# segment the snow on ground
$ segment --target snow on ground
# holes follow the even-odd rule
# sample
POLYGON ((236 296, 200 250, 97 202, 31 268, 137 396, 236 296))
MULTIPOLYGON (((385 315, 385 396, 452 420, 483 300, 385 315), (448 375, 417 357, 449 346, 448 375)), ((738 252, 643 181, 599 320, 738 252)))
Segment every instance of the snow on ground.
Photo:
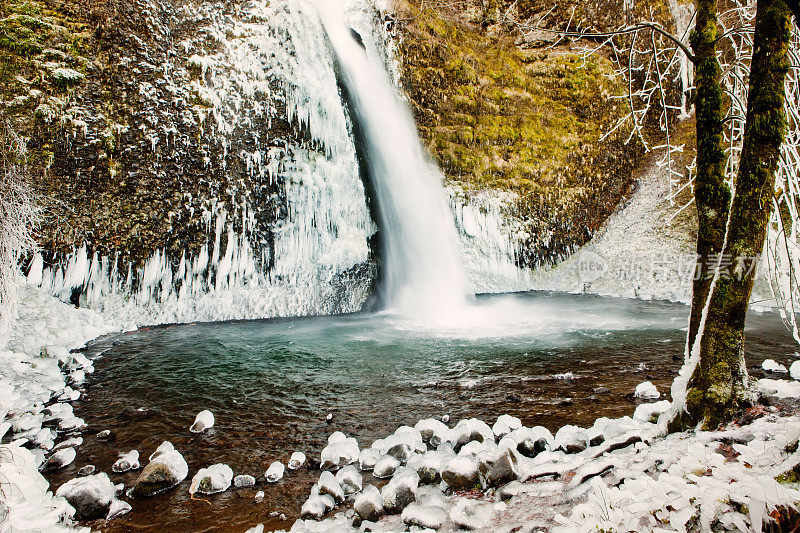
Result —
MULTIPOLYGON (((642 165, 643 171, 638 179, 636 192, 611 215, 589 243, 562 262, 548 270, 543 269, 533 273, 533 285, 536 289, 619 297, 689 302, 691 298, 692 282, 696 245, 684 222, 667 223, 680 207, 669 204, 670 191, 667 168, 658 168, 652 155, 649 162, 642 165)), ((772 299, 767 281, 763 276, 758 275, 750 305, 758 310, 772 307, 772 299)))
POLYGON ((401 427, 393 436, 378 441, 370 448, 404 459, 396 474, 411 491, 400 499, 393 479, 381 491, 368 484, 341 504, 328 496, 338 488, 321 481, 313 487, 308 502, 320 502, 319 509, 304 505, 305 517, 294 524, 290 532, 416 531, 426 527, 445 532, 467 529, 489 532, 528 532, 546 530, 563 532, 618 531, 761 531, 775 509, 799 506, 800 494, 797 484, 777 482, 776 477, 800 464, 797 442, 800 435, 799 391, 794 381, 764 380, 757 385, 771 406, 758 405, 745 412, 739 420, 718 431, 700 431, 660 435, 656 418, 668 409, 669 401, 640 404, 634 416, 613 420, 601 418, 590 429, 570 428, 569 435, 555 438, 544 428, 519 428, 482 440, 487 425, 475 420, 461 422, 451 429, 430 430, 436 421, 421 421, 415 428, 401 427), (426 441, 422 451, 406 444, 419 442, 426 441), (383 443, 389 440, 398 443, 387 451, 383 443), (337 509, 326 519, 318 519, 332 508, 337 509))
POLYGON ((81 347, 91 340, 115 330, 96 313, 86 309, 77 309, 46 294, 41 289, 22 283, 19 287, 20 302, 16 319, 11 322, 7 337, 0 340, 0 438, 11 442, 0 447, 0 479, 3 485, 0 494, 0 532, 49 532, 73 530, 71 518, 75 511, 64 498, 53 496, 44 477, 38 471, 52 448, 63 439, 67 439, 84 424, 81 420, 73 416, 70 401, 77 398, 81 392, 66 385, 69 378, 76 388, 85 375, 93 370, 91 362, 79 354, 70 354, 69 350, 81 347))

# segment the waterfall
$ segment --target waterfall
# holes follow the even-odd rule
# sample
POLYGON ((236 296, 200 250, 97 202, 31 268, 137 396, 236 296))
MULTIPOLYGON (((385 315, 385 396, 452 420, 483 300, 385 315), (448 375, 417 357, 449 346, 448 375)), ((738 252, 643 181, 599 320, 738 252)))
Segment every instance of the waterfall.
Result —
POLYGON ((409 108, 399 97, 384 67, 358 33, 353 33, 344 21, 344 14, 336 3, 320 0, 318 4, 320 15, 337 59, 341 81, 349 97, 355 127, 361 130, 362 156, 374 196, 379 223, 382 255, 382 279, 385 301, 389 308, 405 312, 441 313, 459 309, 465 305, 471 293, 464 270, 453 218, 449 210, 440 172, 427 156, 418 136, 415 123, 409 108))
MULTIPOLYGON (((259 190, 232 180, 227 189, 213 189, 201 197, 182 192, 184 205, 174 213, 174 231, 187 220, 205 227, 206 243, 198 249, 181 251, 154 250, 139 265, 81 246, 52 263, 38 255, 29 267, 28 281, 56 296, 99 311, 107 319, 126 326, 133 325, 357 312, 369 301, 375 272, 369 249, 377 221, 381 228, 384 303, 413 314, 457 309, 470 299, 470 283, 479 292, 499 292, 531 288, 529 273, 515 265, 524 230, 504 207, 515 200, 504 193, 444 194, 441 174, 422 149, 410 111, 396 94, 397 78, 392 39, 375 0, 344 0, 326 8, 324 0, 256 0, 240 4, 220 4, 218 0, 198 0, 175 13, 176 24, 194 28, 175 43, 163 70, 166 91, 196 105, 177 119, 148 87, 141 87, 148 117, 165 123, 151 130, 153 144, 167 144, 177 121, 209 123, 204 142, 228 146, 259 190), (292 124, 301 135, 275 136, 258 124, 292 124), (233 150, 242 134, 257 140, 245 150, 233 150), (345 86, 351 101, 348 115, 339 87, 345 86), (370 211, 362 177, 370 184, 370 211), (364 49, 351 36, 350 28, 357 30, 364 49), (264 212, 275 212, 275 219, 264 222, 264 212), (360 130, 365 142, 356 142, 360 130)), ((161 17, 146 17, 151 35, 170 35, 169 27, 158 27, 161 17)), ((161 9, 155 0, 142 0, 147 12, 161 9)))

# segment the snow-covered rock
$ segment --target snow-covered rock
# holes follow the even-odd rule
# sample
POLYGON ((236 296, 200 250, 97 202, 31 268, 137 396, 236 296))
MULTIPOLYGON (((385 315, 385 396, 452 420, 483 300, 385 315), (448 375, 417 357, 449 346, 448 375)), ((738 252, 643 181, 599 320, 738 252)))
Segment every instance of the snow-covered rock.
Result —
POLYGON ((61 469, 69 465, 75 460, 77 453, 75 448, 64 448, 55 452, 46 460, 41 469, 44 472, 49 472, 61 469))
POLYGON ((175 449, 171 442, 167 441, 163 441, 149 457, 149 461, 153 461, 157 457, 162 454, 171 451, 175 449))
POLYGON ((244 474, 246 475, 238 475, 234 477, 233 482, 233 486, 237 488, 243 488, 255 486, 256 480, 254 476, 244 474))
POLYGON ((481 502, 463 498, 458 500, 454 507, 450 511, 449 515, 454 525, 458 528, 470 530, 480 529, 486 527, 493 518, 495 514, 492 504, 485 502, 481 502))
POLYGON ((287 464, 287 468, 291 470, 296 470, 303 466, 306 460, 306 457, 304 453, 297 451, 293 452, 287 464))
POLYGON ((419 477, 416 472, 406 467, 400 467, 395 474, 389 483, 382 488, 381 493, 383 501, 383 508, 389 514, 393 514, 400 513, 404 508, 415 500, 417 488, 419 484, 419 477))
POLYGON ((312 494, 309 498, 302 506, 300 512, 300 517, 304 519, 320 519, 331 510, 335 507, 335 502, 331 496, 327 495, 312 494))
POLYGON ((213 427, 215 423, 215 419, 213 413, 208 410, 204 410, 198 413, 193 424, 191 425, 190 430, 193 433, 199 433, 204 431, 213 427))
POLYGON ((500 439, 515 430, 522 428, 522 424, 519 418, 505 414, 500 416, 491 428, 497 439, 500 439))
POLYGON ((346 496, 359 492, 362 488, 363 483, 362 476, 354 466, 348 465, 337 472, 335 478, 346 496))
POLYGON ((484 422, 478 419, 473 418, 471 419, 460 420, 452 430, 452 439, 455 445, 460 447, 472 441, 484 442, 495 441, 495 436, 491 428, 484 422))
POLYGON ((356 512, 362 519, 375 522, 386 513, 383 507, 383 499, 380 490, 373 485, 368 485, 363 490, 355 499, 353 507, 356 512))
POLYGON ((441 471, 445 462, 454 456, 452 452, 448 453, 443 451, 432 450, 422 454, 418 454, 410 459, 407 466, 417 472, 420 478, 420 482, 424 484, 429 484, 438 483, 441 479, 441 471))
POLYGON ((765 394, 774 395, 778 396, 780 398, 800 398, 800 382, 788 380, 777 380, 764 378, 757 382, 757 388, 765 394))
POLYGON ((458 490, 474 488, 478 482, 478 462, 474 457, 468 456, 458 456, 452 458, 446 462, 441 472, 441 477, 443 481, 453 488, 458 490))
POLYGON ((86 465, 82 467, 77 472, 79 476, 88 476, 94 474, 96 471, 96 467, 93 465, 86 465))
POLYGON ((128 503, 119 499, 115 499, 111 504, 108 513, 106 517, 108 521, 109 520, 125 514, 132 510, 132 506, 128 503))
POLYGON ((193 478, 189 490, 190 494, 194 494, 198 492, 204 494, 213 494, 226 491, 231 486, 233 477, 233 470, 227 465, 222 463, 218 463, 205 468, 201 468, 193 478))
POLYGON ((388 455, 383 455, 375 464, 373 470, 373 476, 380 479, 391 477, 400 465, 400 462, 395 457, 388 455))
POLYGON ((562 450, 568 453, 578 453, 586 449, 589 445, 589 434, 585 429, 575 426, 567 425, 560 428, 556 433, 553 445, 553 450, 562 450))
POLYGON ((151 496, 177 486, 188 476, 188 466, 182 455, 176 449, 160 454, 144 467, 131 490, 131 495, 135 497, 151 496))
POLYGON ((655 386, 651 382, 647 381, 637 385, 634 394, 635 397, 647 400, 652 400, 660 398, 660 394, 655 386))
POLYGON ((792 378, 796 380, 800 380, 800 360, 797 360, 791 363, 789 370, 789 373, 792 378))
POLYGON ((381 452, 373 448, 366 448, 363 450, 361 450, 359 457, 359 466, 362 471, 368 471, 373 470, 376 464, 382 455, 381 452))
POLYGON ((132 450, 124 454, 121 454, 119 459, 112 466, 112 471, 116 473, 123 473, 132 470, 136 470, 140 468, 139 457, 139 452, 136 450, 132 450))
POLYGON ((5 531, 31 531, 31 524, 39 524, 39 531, 54 532, 73 531, 64 525, 64 519, 73 515, 75 510, 62 496, 54 496, 48 489, 48 483, 38 471, 35 457, 29 450, 12 445, 1 445, 0 456, 4 458, 0 463, 0 479, 15 481, 3 484, 3 502, 5 513, 0 527, 5 531))
POLYGON ((87 520, 97 518, 104 518, 108 516, 112 504, 116 499, 116 492, 113 484, 106 473, 89 476, 76 478, 67 482, 58 488, 55 495, 63 497, 75 508, 75 517, 81 520, 87 520))
POLYGON ((504 449, 483 457, 479 460, 478 474, 482 487, 498 487, 518 479, 520 475, 519 461, 517 457, 511 450, 504 449))
POLYGON ((498 446, 502 448, 514 449, 525 457, 532 458, 551 447, 554 443, 555 439, 551 432, 542 426, 537 426, 532 428, 527 428, 523 427, 512 431, 501 439, 498 446))
POLYGON ((667 400, 663 400, 658 402, 641 404, 636 409, 634 413, 633 419, 638 421, 645 422, 655 423, 658 417, 669 409, 671 405, 671 402, 667 400))
POLYGON ((416 504, 412 503, 403 510, 401 516, 402 521, 407 525, 434 530, 440 529, 447 519, 447 512, 443 507, 437 506, 416 504))
POLYGON ((60 421, 57 426, 58 430, 62 432, 70 432, 78 430, 82 428, 86 425, 83 419, 74 416, 72 417, 66 418, 60 421))
POLYGON ((274 483, 278 481, 283 478, 285 469, 283 464, 279 461, 275 461, 270 465, 265 474, 266 480, 270 483, 274 483))
POLYGON ((432 446, 438 446, 442 441, 447 440, 450 432, 450 429, 442 422, 433 418, 421 420, 414 426, 416 430, 420 432, 420 435, 424 443, 428 443, 432 446))
POLYGON ((779 373, 783 374, 788 372, 787 368, 783 365, 778 363, 772 359, 766 359, 761 365, 763 370, 769 372, 775 373, 779 373))
POLYGON ((351 437, 346 437, 341 440, 337 439, 331 442, 329 438, 329 444, 321 451, 321 468, 326 470, 331 469, 336 469, 346 465, 354 463, 358 461, 360 451, 356 439, 351 437))
POLYGON ((323 471, 317 483, 319 494, 322 495, 329 494, 337 504, 341 502, 345 499, 345 493, 335 476, 329 471, 323 471))

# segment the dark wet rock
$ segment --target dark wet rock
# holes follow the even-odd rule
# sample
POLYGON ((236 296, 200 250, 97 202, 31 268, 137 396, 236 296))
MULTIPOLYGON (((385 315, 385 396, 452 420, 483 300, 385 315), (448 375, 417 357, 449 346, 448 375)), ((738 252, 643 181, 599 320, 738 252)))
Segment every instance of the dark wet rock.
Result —
POLYGON ((522 397, 520 395, 512 393, 513 394, 509 394, 506 396, 506 400, 513 403, 519 403, 522 401, 522 397))
POLYGON ((353 507, 357 514, 364 520, 375 522, 385 514, 381 492, 373 485, 368 485, 355 500, 353 507))
POLYGON ((478 473, 482 486, 487 487, 496 487, 504 485, 519 478, 518 465, 517 457, 509 450, 505 450, 496 458, 492 461, 480 461, 478 468, 478 473))
POLYGON ((605 437, 601 434, 599 434, 590 439, 589 444, 590 447, 598 446, 604 442, 605 441, 605 437))
POLYGON ((387 455, 394 457, 396 459, 403 465, 407 464, 408 459, 414 452, 408 444, 401 443, 393 446, 387 451, 387 455))
POLYGON ((135 497, 147 497, 171 489, 183 481, 188 475, 188 466, 182 455, 176 449, 158 456, 145 467, 131 489, 131 495, 135 497))
POLYGON ((578 442, 567 444, 565 450, 567 454, 574 454, 582 452, 587 449, 587 443, 582 441, 578 442))
POLYGON ((535 439, 527 438, 520 441, 517 445, 517 451, 522 455, 529 458, 533 458, 547 449, 547 440, 544 438, 535 439))
POLYGON ((138 408, 126 407, 120 412, 119 417, 126 420, 143 420, 150 417, 152 413, 148 409, 144 408, 138 408))

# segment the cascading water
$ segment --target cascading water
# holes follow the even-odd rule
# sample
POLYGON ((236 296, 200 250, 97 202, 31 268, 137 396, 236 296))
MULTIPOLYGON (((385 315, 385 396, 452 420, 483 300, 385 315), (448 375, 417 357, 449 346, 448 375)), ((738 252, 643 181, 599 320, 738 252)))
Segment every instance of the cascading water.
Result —
MULTIPOLYGON (((468 280, 480 292, 499 292, 531 288, 527 271, 515 265, 520 240, 524 237, 515 221, 504 213, 505 197, 491 193, 466 195, 452 190, 448 201, 441 187, 441 175, 423 152, 410 111, 397 97, 393 43, 374 0, 343 0, 323 10, 326 33, 315 0, 259 0, 236 6, 221 6, 217 0, 191 1, 175 17, 178 25, 195 27, 177 45, 163 71, 168 92, 197 103, 186 116, 158 115, 158 120, 210 122, 207 142, 229 147, 243 134, 258 139, 253 148, 235 154, 256 185, 281 191, 266 198, 238 182, 200 198, 184 193, 184 213, 175 220, 193 220, 206 228, 207 244, 198 251, 173 255, 158 249, 139 267, 82 247, 52 265, 38 257, 31 264, 28 280, 66 301, 80 291, 80 304, 100 311, 106 319, 127 325, 357 312, 369 298, 373 270, 368 243, 374 230, 359 170, 359 158, 374 189, 373 217, 382 225, 385 303, 415 315, 458 309, 469 299, 468 280), (301 136, 277 137, 254 126, 260 123, 294 124, 301 136), (360 33, 366 52, 354 41, 341 16, 345 9, 350 25, 360 33), (351 99, 351 118, 345 111, 338 85, 346 85, 351 99), (265 234, 262 214, 274 203, 276 215, 265 234), (368 142, 354 143, 353 133, 360 128, 368 142), (338 81, 331 42, 340 68, 338 81)), ((152 145, 169 145, 173 121, 150 131, 152 145)), ((168 27, 152 27, 152 35, 170 35, 168 27)), ((152 96, 147 109, 159 111, 157 96, 152 96)), ((149 10, 160 10, 154 0, 142 0, 149 10)), ((159 26, 159 16, 147 17, 147 24, 159 26)), ((142 86, 143 98, 151 92, 142 86)))
POLYGON ((338 61, 340 79, 349 97, 354 121, 362 133, 362 154, 377 206, 382 248, 384 299, 390 308, 403 312, 434 314, 455 310, 464 306, 472 292, 469 288, 463 266, 453 219, 446 202, 441 175, 426 155, 419 139, 411 111, 399 98, 385 69, 360 38, 356 38, 344 22, 344 14, 336 3, 321 0, 318 5, 322 21, 338 61))

